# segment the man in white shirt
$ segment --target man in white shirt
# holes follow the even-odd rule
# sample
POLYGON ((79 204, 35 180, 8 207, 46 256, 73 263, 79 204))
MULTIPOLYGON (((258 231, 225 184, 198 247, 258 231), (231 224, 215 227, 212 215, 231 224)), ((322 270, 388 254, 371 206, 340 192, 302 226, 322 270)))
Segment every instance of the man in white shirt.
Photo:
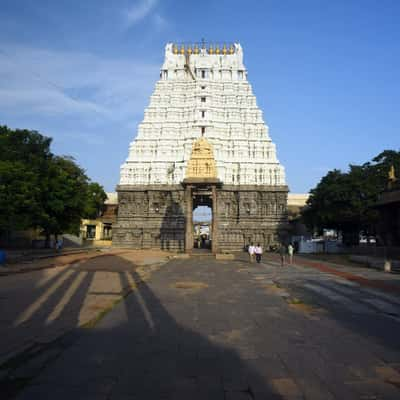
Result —
POLYGON ((287 251, 288 249, 289 260, 289 264, 292 264, 293 262, 293 258, 294 248, 292 244, 290 243, 288 246, 287 251))
POLYGON ((252 242, 248 248, 249 258, 250 263, 253 263, 254 261, 255 251, 255 247, 252 242))
POLYGON ((254 251, 257 263, 260 263, 261 259, 262 251, 263 253, 260 243, 258 243, 256 247, 255 245, 254 251))

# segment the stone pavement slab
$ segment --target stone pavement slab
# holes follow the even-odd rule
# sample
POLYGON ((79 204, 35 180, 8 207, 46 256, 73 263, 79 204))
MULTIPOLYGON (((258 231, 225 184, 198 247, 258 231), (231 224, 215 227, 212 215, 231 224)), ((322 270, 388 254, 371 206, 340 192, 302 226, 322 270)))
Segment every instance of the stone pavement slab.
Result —
POLYGON ((282 269, 273 264, 250 264, 240 261, 217 261, 211 258, 197 258, 172 260, 145 280, 141 279, 136 270, 125 269, 121 276, 121 285, 140 281, 130 295, 126 297, 94 327, 86 330, 65 346, 29 382, 17 399, 52 398, 143 399, 377 399, 399 399, 400 375, 398 368, 400 364, 399 321, 369 301, 372 295, 356 286, 342 285, 347 289, 340 292, 341 285, 337 278, 318 271, 296 267, 282 269), (369 312, 359 313, 356 298, 369 312), (329 290, 309 290, 307 284, 315 287, 329 290), (336 291, 341 296, 331 297, 336 291))
MULTIPOLYGON (((80 258, 75 258, 80 256, 62 256, 61 266, 20 274, 16 274, 0 277, 0 365, 12 356, 31 347, 53 342, 61 335, 71 330, 95 320, 97 316, 110 307, 130 291, 135 284, 128 272, 135 270, 141 279, 147 279, 153 269, 152 265, 157 265, 166 261, 169 255, 163 252, 151 252, 147 258, 144 251, 136 251, 121 250, 108 253, 102 253, 100 257, 93 254, 80 258)), ((38 262, 41 266, 43 261, 38 262)))
MULTIPOLYGON (((367 287, 374 288, 386 291, 390 293, 395 293, 400 294, 400 274, 387 273, 383 271, 379 271, 374 269, 362 266, 351 266, 346 264, 330 263, 326 261, 322 261, 315 258, 310 259, 302 255, 294 257, 294 265, 315 269, 325 273, 345 279, 349 282, 353 282, 367 287)), ((273 253, 266 253, 264 256, 264 260, 275 265, 280 265, 279 255, 273 253)), ((286 260, 285 267, 290 267, 286 260)), ((238 256, 243 259, 243 253, 238 256)))
POLYGON ((93 248, 91 249, 82 249, 70 251, 63 251, 59 253, 53 250, 46 251, 47 253, 39 255, 33 255, 26 258, 17 259, 11 260, 13 261, 0 266, 0 276, 9 275, 17 273, 22 273, 45 269, 60 266, 67 265, 73 262, 83 261, 95 257, 112 252, 93 248))

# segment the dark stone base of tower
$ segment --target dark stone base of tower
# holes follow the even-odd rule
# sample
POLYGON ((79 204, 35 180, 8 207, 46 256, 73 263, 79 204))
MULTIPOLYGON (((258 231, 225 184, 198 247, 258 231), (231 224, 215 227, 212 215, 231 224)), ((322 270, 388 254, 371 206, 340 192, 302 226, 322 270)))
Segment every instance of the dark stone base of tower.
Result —
POLYGON ((241 251, 249 242, 259 243, 266 249, 275 245, 285 237, 287 230, 287 186, 222 185, 219 181, 209 181, 193 181, 185 182, 180 185, 121 185, 117 187, 119 205, 117 222, 113 231, 113 246, 139 249, 159 249, 184 252, 191 252, 193 245, 193 231, 192 212, 195 205, 209 205, 212 209, 212 252, 241 251))

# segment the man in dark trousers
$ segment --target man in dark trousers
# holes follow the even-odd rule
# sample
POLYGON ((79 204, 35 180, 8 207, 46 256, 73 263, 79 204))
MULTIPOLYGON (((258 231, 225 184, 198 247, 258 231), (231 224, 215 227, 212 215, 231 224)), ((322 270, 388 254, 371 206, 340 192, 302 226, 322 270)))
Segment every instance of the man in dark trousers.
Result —
POLYGON ((255 245, 255 250, 254 250, 257 263, 260 263, 262 254, 263 250, 262 252, 262 248, 259 242, 256 247, 255 245))
POLYGON ((285 262, 286 248, 284 244, 281 244, 279 250, 280 258, 281 262, 281 266, 282 268, 285 264, 285 262))

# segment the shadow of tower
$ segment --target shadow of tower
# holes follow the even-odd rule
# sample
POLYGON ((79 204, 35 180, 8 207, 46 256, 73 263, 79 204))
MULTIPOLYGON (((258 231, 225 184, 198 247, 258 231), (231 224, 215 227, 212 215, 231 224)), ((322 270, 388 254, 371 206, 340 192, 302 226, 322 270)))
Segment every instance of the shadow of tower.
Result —
POLYGON ((167 207, 164 214, 160 230, 160 244, 162 250, 184 252, 185 225, 185 217, 181 205, 177 202, 173 201, 167 207))

